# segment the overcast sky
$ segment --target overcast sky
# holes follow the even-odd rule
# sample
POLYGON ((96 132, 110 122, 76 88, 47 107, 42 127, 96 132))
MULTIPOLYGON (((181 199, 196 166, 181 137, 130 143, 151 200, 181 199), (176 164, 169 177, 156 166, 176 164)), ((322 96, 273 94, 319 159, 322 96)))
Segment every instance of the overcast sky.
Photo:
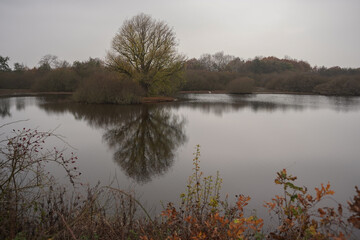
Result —
POLYGON ((71 63, 76 60, 85 60, 91 57, 104 58, 114 36, 125 20, 139 13, 146 13, 157 19, 166 21, 175 30, 179 43, 178 50, 189 58, 198 57, 205 53, 214 53, 219 51, 245 59, 261 56, 275 56, 281 58, 285 56, 308 61, 312 65, 325 66, 360 67, 360 0, 205 0, 97 0, 18 0, 0 0, 0 56, 10 56, 11 64, 19 62, 31 67, 36 66, 41 57, 47 54, 52 54, 71 63))

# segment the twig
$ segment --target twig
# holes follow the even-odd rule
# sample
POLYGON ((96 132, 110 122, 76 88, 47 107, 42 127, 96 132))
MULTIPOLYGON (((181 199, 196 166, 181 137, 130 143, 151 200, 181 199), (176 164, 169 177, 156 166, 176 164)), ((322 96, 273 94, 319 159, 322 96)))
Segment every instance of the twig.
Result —
POLYGON ((27 121, 30 119, 26 119, 24 120, 19 120, 11 122, 6 123, 2 125, 0 125, 0 129, 1 128, 8 125, 14 124, 20 122, 27 121))
POLYGON ((150 221, 150 222, 154 224, 154 222, 147 211, 146 210, 141 203, 130 194, 125 192, 125 191, 108 186, 106 188, 119 192, 122 194, 123 194, 129 197, 135 201, 140 207, 143 210, 147 217, 150 221))
POLYGON ((58 212, 57 213, 61 218, 66 227, 70 233, 73 239, 76 240, 77 240, 73 232, 69 226, 66 222, 62 214, 58 212))

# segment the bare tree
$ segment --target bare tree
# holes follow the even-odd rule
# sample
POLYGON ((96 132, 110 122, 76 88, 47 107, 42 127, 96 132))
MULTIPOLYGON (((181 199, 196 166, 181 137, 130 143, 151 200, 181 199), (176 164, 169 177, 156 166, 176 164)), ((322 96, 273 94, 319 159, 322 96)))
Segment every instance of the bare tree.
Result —
POLYGON ((182 80, 182 75, 185 57, 177 53, 177 43, 175 34, 172 28, 168 26, 165 22, 155 20, 148 15, 142 13, 130 19, 125 21, 123 25, 113 39, 112 44, 112 50, 107 54, 106 63, 110 68, 128 76, 141 85, 148 94, 153 94, 166 93, 174 89, 182 80))
POLYGON ((209 71, 214 71, 215 69, 214 62, 213 62, 211 54, 204 54, 200 57, 199 61, 203 68, 204 68, 209 71))
POLYGON ((199 61, 203 67, 209 71, 225 71, 226 69, 227 64, 232 61, 236 57, 229 55, 225 55, 224 52, 220 51, 222 52, 218 52, 212 55, 210 54, 204 54, 200 57, 199 61))
POLYGON ((47 70, 55 69, 60 68, 67 68, 71 66, 72 65, 65 60, 60 60, 57 56, 49 54, 48 54, 44 56, 43 56, 38 63, 40 65, 40 69, 47 70))
POLYGON ((230 55, 225 55, 224 52, 216 52, 212 57, 215 64, 217 70, 220 71, 224 71, 228 63, 232 61, 235 57, 230 55))
POLYGON ((57 56, 49 54, 43 56, 40 60, 38 64, 39 64, 41 68, 52 69, 50 68, 55 68, 59 65, 59 61, 57 56))

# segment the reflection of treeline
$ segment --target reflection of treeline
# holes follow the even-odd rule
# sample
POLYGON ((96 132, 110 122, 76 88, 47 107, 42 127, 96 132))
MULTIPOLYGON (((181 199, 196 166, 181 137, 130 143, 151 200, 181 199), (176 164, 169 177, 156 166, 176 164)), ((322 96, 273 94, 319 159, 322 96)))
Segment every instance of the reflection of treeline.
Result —
POLYGON ((273 112, 279 110, 281 111, 292 110, 300 111, 304 109, 304 106, 298 105, 290 105, 270 102, 262 101, 243 100, 235 99, 235 101, 230 100, 229 98, 229 102, 196 102, 187 101, 180 103, 178 103, 171 106, 175 109, 180 108, 187 108, 200 111, 207 114, 214 114, 218 116, 222 116, 224 114, 231 112, 235 112, 244 109, 250 109, 254 112, 262 111, 273 112))
POLYGON ((25 102, 24 98, 18 97, 16 98, 14 98, 12 102, 10 98, 0 98, 0 118, 12 117, 11 110, 11 108, 14 103, 17 110, 21 110, 25 108, 25 102))
POLYGON ((103 138, 110 148, 114 149, 114 159, 128 176, 139 183, 144 183, 149 181, 154 177, 165 173, 173 164, 176 150, 180 146, 187 140, 184 130, 185 119, 171 112, 169 108, 164 105, 160 106, 148 105, 137 105, 133 106, 125 105, 67 104, 69 103, 48 103, 39 105, 39 106, 49 113, 62 113, 69 112, 73 114, 76 119, 87 121, 92 126, 98 128, 104 128, 104 133, 103 138))
MULTIPOLYGON (((312 66, 304 61, 287 58, 281 59, 274 57, 261 57, 245 60, 219 52, 212 55, 206 53, 197 59, 194 58, 186 61, 185 77, 186 83, 181 90, 205 90, 209 91, 218 90, 224 90, 231 93, 251 93, 254 89, 267 91, 294 92, 302 92, 329 95, 360 95, 360 69, 333 67, 329 68, 312 66)), ((7 89, 29 89, 42 92, 76 92, 75 96, 78 101, 93 103, 131 103, 140 101, 138 96, 145 94, 141 88, 132 81, 108 70, 101 60, 91 58, 87 61, 80 62, 76 60, 72 65, 64 61, 59 61, 55 56, 47 55, 40 60, 39 66, 29 70, 25 65, 16 63, 14 69, 0 70, 0 88, 7 89)))
POLYGON ((61 103, 50 103, 40 104, 39 107, 43 109, 48 113, 59 114, 70 113, 78 120, 83 120, 87 122, 90 126, 97 128, 104 128, 116 125, 120 122, 124 121, 135 116, 138 116, 141 112, 141 105, 127 106, 129 105, 110 105, 90 104, 72 103, 65 102, 61 103))
POLYGON ((2 118, 6 117, 11 116, 10 109, 10 102, 8 98, 3 98, 5 99, 0 99, 0 117, 2 118))
POLYGON ((354 111, 359 109, 359 102, 357 97, 327 96, 312 96, 310 97, 302 95, 290 95, 284 94, 280 95, 266 94, 249 95, 251 94, 241 95, 228 94, 218 95, 217 93, 216 97, 212 98, 215 95, 193 94, 180 94, 178 97, 184 100, 172 105, 173 109, 182 108, 187 108, 197 110, 207 114, 214 114, 219 116, 231 112, 236 112, 242 110, 250 110, 254 112, 296 111, 303 111, 309 109, 329 109, 342 112, 354 111))
MULTIPOLYGON (((69 104, 68 102, 60 103, 50 103, 39 104, 39 107, 43 109, 48 113, 59 114, 70 113, 78 120, 84 120, 91 126, 97 128, 110 128, 119 125, 119 123, 125 122, 143 115, 143 111, 146 106, 138 105, 105 105, 73 103, 69 104)), ((264 101, 254 101, 244 95, 243 99, 236 95, 229 97, 228 102, 202 102, 192 101, 191 96, 181 95, 178 97, 182 98, 187 97, 188 99, 174 103, 170 103, 161 105, 161 111, 173 109, 186 108, 202 111, 202 112, 214 114, 220 116, 226 113, 243 109, 250 109, 255 112, 260 111, 266 111, 271 112, 279 110, 283 111, 288 110, 302 110, 306 107, 295 104, 287 104, 264 101)))

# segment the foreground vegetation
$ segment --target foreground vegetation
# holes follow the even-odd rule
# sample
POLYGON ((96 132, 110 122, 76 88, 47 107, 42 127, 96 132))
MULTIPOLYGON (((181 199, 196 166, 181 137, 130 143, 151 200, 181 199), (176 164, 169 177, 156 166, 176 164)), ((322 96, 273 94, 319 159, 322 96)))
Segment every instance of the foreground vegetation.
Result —
POLYGON ((264 229, 264 221, 255 215, 246 215, 244 210, 251 198, 243 195, 236 196, 236 203, 233 207, 220 193, 222 181, 219 176, 204 176, 200 168, 200 149, 198 145, 193 160, 193 174, 190 176, 184 193, 180 195, 180 205, 168 203, 160 216, 153 218, 134 197, 132 193, 108 186, 85 187, 79 184, 80 173, 76 166, 77 158, 74 154, 67 154, 65 149, 44 149, 45 142, 52 137, 61 138, 53 133, 27 129, 14 130, 11 135, 1 140, 0 144, 0 239, 7 239, 266 239, 357 239, 352 230, 360 229, 360 192, 356 187, 356 194, 347 207, 340 205, 336 208, 318 204, 334 193, 329 184, 315 188, 316 195, 311 195, 306 188, 295 185, 296 177, 292 176, 284 169, 277 173, 275 183, 283 189, 283 195, 275 197, 264 205, 278 222, 271 223, 276 226, 268 230, 264 229), (57 166, 63 169, 73 187, 59 186, 56 181, 46 170, 49 164, 53 167, 57 166))

